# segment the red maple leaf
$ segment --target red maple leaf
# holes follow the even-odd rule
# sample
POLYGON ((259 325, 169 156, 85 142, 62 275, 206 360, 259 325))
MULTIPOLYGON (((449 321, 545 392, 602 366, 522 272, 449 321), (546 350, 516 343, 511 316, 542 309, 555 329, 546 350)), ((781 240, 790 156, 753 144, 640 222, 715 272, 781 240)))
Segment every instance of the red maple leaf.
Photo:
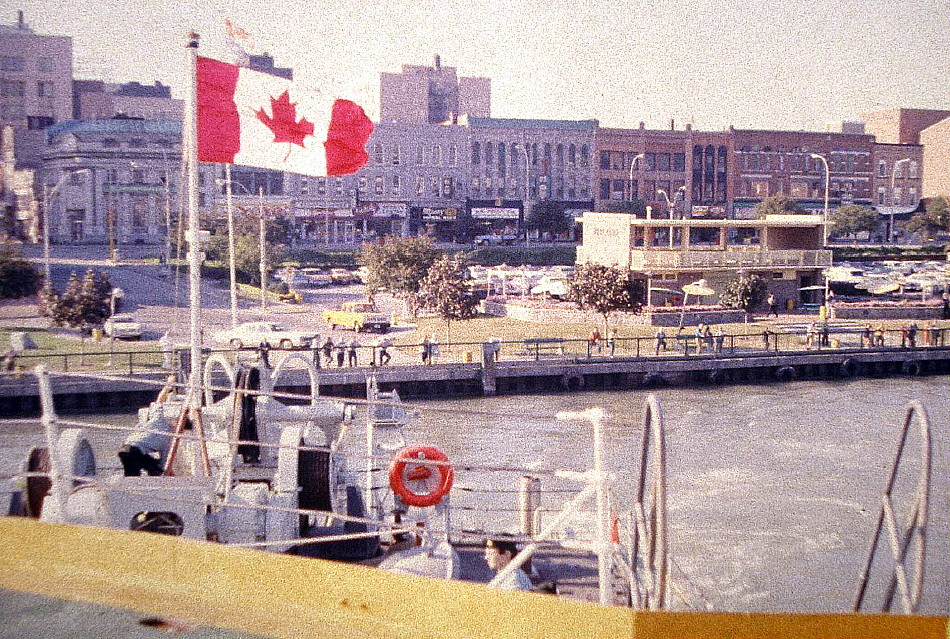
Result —
POLYGON ((296 120, 296 103, 290 103, 288 91, 284 92, 278 99, 271 98, 272 116, 268 116, 263 109, 255 111, 257 118, 275 134, 274 143, 284 142, 296 144, 303 147, 303 141, 306 136, 314 134, 314 124, 303 118, 296 120))

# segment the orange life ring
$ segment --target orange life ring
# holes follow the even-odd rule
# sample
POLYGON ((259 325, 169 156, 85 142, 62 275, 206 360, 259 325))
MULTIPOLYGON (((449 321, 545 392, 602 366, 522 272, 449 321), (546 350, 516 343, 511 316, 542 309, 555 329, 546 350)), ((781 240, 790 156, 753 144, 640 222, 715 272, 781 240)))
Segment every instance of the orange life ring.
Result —
POLYGON ((405 447, 396 456, 389 467, 389 479, 391 488, 407 506, 426 507, 438 504, 450 491, 454 480, 454 468, 449 464, 430 465, 414 463, 418 460, 445 462, 449 462, 448 457, 438 449, 431 446, 418 445, 405 447), (408 481, 423 481, 432 478, 433 468, 438 470, 439 481, 429 492, 415 492, 406 485, 408 481))

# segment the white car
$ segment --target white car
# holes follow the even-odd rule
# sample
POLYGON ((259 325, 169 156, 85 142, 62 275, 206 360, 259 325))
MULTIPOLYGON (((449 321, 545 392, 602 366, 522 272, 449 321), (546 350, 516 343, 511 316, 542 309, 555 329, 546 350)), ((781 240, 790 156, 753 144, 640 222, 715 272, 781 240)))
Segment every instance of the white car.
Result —
POLYGON ((105 320, 103 327, 103 331, 106 336, 111 337, 125 339, 141 339, 142 335, 142 329, 140 323, 135 320, 131 315, 124 314, 122 315, 116 315, 105 320))
POLYGON ((295 346, 307 347, 319 337, 314 333, 287 329, 279 324, 268 321, 250 322, 239 324, 236 328, 220 331, 214 335, 214 341, 222 343, 226 343, 235 348, 241 348, 245 346, 256 347, 265 343, 271 347, 289 348, 295 346))

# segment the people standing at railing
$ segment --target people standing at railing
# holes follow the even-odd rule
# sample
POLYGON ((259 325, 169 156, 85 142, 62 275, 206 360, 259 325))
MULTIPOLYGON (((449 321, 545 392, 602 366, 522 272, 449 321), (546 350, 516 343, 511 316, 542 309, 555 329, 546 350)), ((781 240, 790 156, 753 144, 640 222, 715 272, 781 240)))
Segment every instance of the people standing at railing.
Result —
POLYGON ((928 346, 938 346, 939 344, 940 330, 937 326, 935 322, 931 322, 928 329, 929 335, 928 346))
POLYGON ((341 369, 344 365, 344 362, 346 354, 346 350, 347 346, 344 340, 342 340, 335 345, 337 362, 337 367, 341 369))
POLYGON ((907 330, 907 334, 909 346, 912 348, 916 347, 916 336, 918 331, 918 327, 916 323, 912 322, 907 330))
POLYGON ((588 341, 589 343, 589 352, 597 351, 597 353, 601 353, 602 346, 601 345, 601 341, 602 337, 597 327, 594 327, 590 334, 588 341))
POLYGON ((820 346, 830 347, 830 328, 829 324, 827 320, 825 320, 822 325, 820 335, 820 346))
POLYGON ((900 326, 901 347, 906 349, 908 340, 908 327, 905 325, 900 326))
POLYGON ((815 345, 818 340, 818 330, 817 326, 815 322, 811 322, 807 328, 806 333, 806 338, 805 340, 806 348, 811 349, 815 345))
POLYGON ((665 352, 667 349, 666 335, 662 327, 657 330, 655 337, 656 341, 656 350, 655 354, 659 355, 661 349, 665 352))
POLYGON ((773 315, 778 318, 777 307, 777 301, 775 295, 770 291, 768 294, 766 301, 769 309, 767 315, 773 315))
POLYGON ((332 354, 334 345, 332 339, 328 335, 321 346, 323 357, 326 362, 327 369, 331 366, 332 362, 332 354))
POLYGON ((434 334, 429 337, 429 365, 434 364, 435 360, 440 354, 440 346, 438 340, 434 334))
POLYGON ((16 360, 18 353, 15 348, 11 346, 4 354, 0 363, 0 369, 5 372, 12 372, 16 370, 16 360))
POLYGON ((871 327, 869 323, 866 323, 862 329, 861 338, 861 348, 873 346, 873 336, 871 327))
POLYGON ((429 337, 425 336, 422 341, 420 345, 420 355, 423 366, 430 363, 431 350, 431 346, 429 337))
POLYGON ((383 338, 378 342, 377 346, 379 350, 379 365, 382 366, 387 364, 391 361, 391 356, 388 351, 389 346, 393 345, 393 340, 390 338, 383 338))
POLYGON ((697 354, 702 353, 703 347, 703 332, 704 324, 700 322, 697 326, 695 330, 696 350, 697 354))
POLYGON ((879 325, 875 330, 875 345, 882 348, 885 344, 885 331, 883 325, 879 325))
POLYGON ((358 351, 360 344, 355 336, 349 344, 347 349, 348 357, 348 366, 353 367, 358 366, 358 351))
POLYGON ((762 335, 764 350, 769 351, 770 349, 770 343, 771 337, 773 333, 770 329, 766 328, 763 332, 762 335))
POLYGON ((612 328, 610 332, 608 339, 608 344, 610 351, 610 355, 614 356, 616 349, 617 342, 618 338, 618 332, 616 328, 612 328))
POLYGON ((716 353, 721 354, 723 351, 724 342, 725 334, 721 326, 718 326, 715 335, 715 347, 716 353))
POLYGON ((713 349, 713 339, 711 327, 707 323, 703 328, 702 338, 706 346, 707 350, 712 351, 713 349))

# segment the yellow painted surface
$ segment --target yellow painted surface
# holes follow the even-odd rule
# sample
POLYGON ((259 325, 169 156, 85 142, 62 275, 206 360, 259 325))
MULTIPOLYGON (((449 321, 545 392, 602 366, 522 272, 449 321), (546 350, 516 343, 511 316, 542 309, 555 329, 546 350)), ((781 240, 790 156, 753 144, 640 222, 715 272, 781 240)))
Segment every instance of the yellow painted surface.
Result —
POLYGON ((140 612, 274 637, 463 637, 501 639, 512 637, 557 639, 563 637, 660 638, 819 638, 823 639, 893 637, 920 639, 948 637, 946 617, 908 617, 884 615, 810 615, 706 613, 644 613, 531 593, 503 592, 464 582, 445 582, 383 572, 371 568, 249 550, 146 533, 46 524, 24 518, 0 518, 0 588, 115 606, 140 612))

